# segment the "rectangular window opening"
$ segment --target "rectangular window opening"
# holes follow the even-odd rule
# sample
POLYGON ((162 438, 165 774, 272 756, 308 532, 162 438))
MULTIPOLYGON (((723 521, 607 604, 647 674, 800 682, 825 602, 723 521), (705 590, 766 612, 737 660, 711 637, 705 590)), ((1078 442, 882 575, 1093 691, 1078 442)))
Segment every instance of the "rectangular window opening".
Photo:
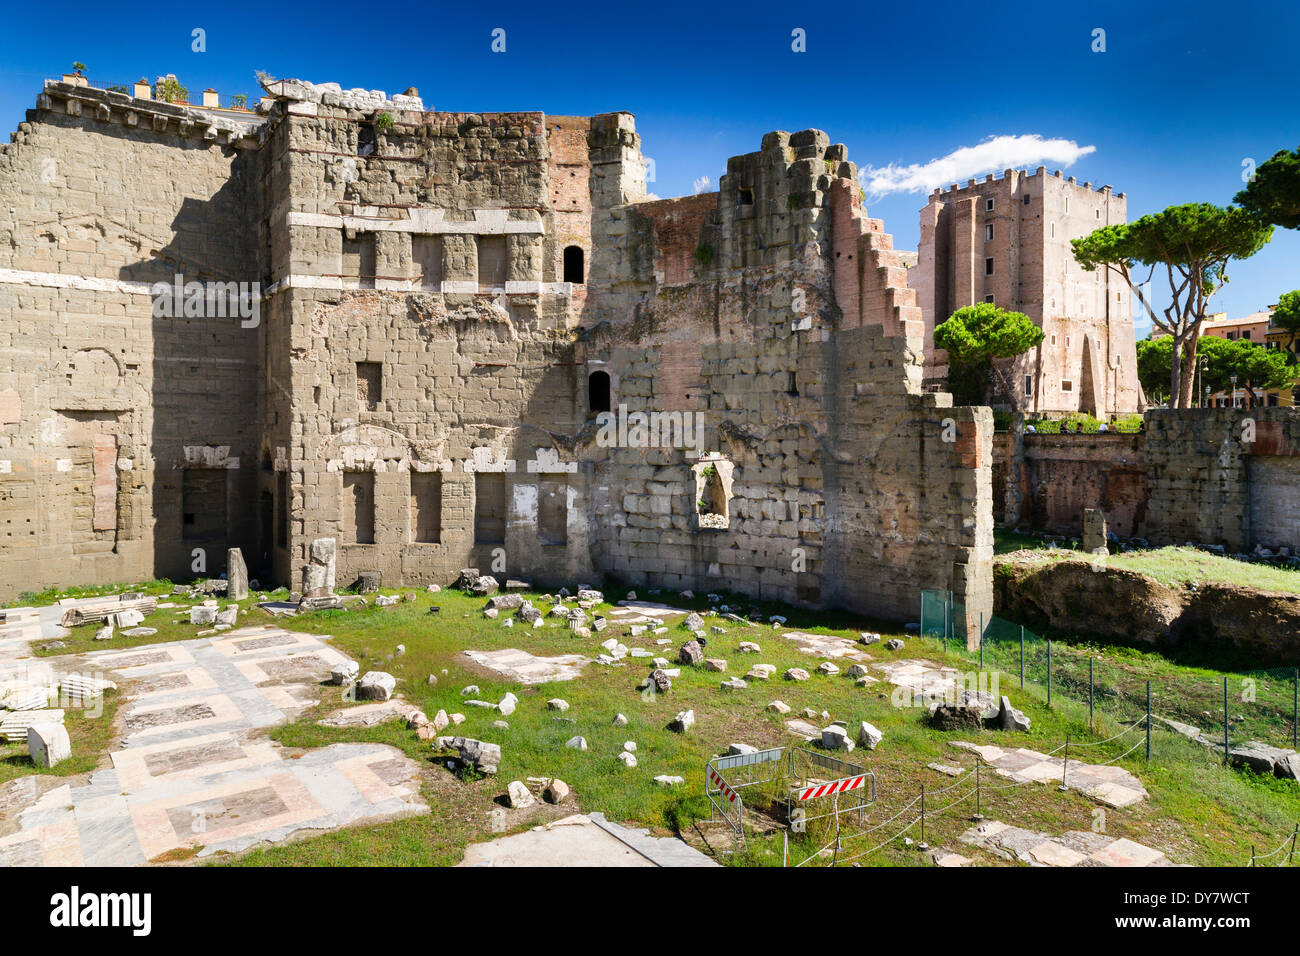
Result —
POLYGON ((476 544, 502 544, 505 540, 506 516, 506 492, 505 475, 501 473, 475 473, 474 531, 476 544))
POLYGON ((442 256, 443 252, 441 235, 412 235, 412 255, 416 274, 421 290, 440 292, 443 276, 443 267, 442 256))
POLYGON ((478 275, 479 291, 484 292, 504 287, 506 279, 506 238, 502 236, 479 236, 478 241, 478 275))
POLYGON ((227 470, 214 468, 185 468, 182 473, 182 499, 181 506, 183 539, 193 541, 214 540, 224 538, 227 530, 227 470))
POLYGON ((343 483, 343 523, 342 538, 344 543, 361 544, 373 544, 375 540, 375 474, 371 472, 349 472, 344 474, 343 483))
POLYGON ((538 535, 541 542, 547 545, 567 545, 568 491, 568 482, 563 480, 542 479, 539 483, 538 526, 538 535))
POLYGON ((357 399, 361 409, 372 411, 377 409, 382 397, 382 363, 374 362, 357 362, 356 367, 357 399))
POLYGON ((411 471, 410 475, 411 485, 410 501, 411 521, 411 540, 415 543, 441 543, 442 476, 441 472, 419 472, 411 471))

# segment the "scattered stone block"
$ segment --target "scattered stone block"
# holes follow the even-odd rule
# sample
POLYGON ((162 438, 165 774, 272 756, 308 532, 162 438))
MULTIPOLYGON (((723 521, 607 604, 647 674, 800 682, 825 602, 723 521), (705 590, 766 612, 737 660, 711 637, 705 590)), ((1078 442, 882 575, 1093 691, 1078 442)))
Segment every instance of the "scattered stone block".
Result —
POLYGON ((822 746, 828 749, 850 751, 854 750, 854 741, 850 738, 846 728, 837 724, 831 724, 820 731, 822 746))
POLYGON ((670 729, 679 733, 685 733, 692 727, 695 721, 695 716, 693 710, 689 710, 677 713, 670 725, 670 729))
POLYGON ((494 774, 498 772, 501 755, 500 745, 466 737, 440 737, 435 740, 434 747, 439 750, 456 750, 461 760, 474 769, 485 774, 494 774))
POLYGON ((963 768, 939 763, 929 763, 927 767, 938 772, 950 777, 957 777, 962 775, 966 772, 963 768))
POLYGON ((563 803, 569 798, 571 791, 568 785, 562 780, 558 778, 552 778, 543 791, 543 798, 546 802, 557 805, 563 803))
POLYGON ((483 575, 476 580, 470 590, 474 594, 478 596, 485 596, 493 594, 499 589, 499 585, 496 579, 490 575, 483 575))
POLYGON ((809 680, 810 676, 806 670, 797 667, 787 669, 783 675, 784 679, 788 680, 801 682, 809 680))
POLYGON ((874 750, 879 743, 883 740, 883 733, 872 724, 866 721, 861 721, 857 738, 857 742, 869 750, 874 750))
POLYGON ((391 674, 379 671, 369 671, 358 681, 356 692, 359 699, 389 700, 395 690, 396 680, 391 674))
POLYGON ((1030 719, 1020 711, 1012 707, 1008 698, 1001 695, 999 712, 996 721, 1001 730, 1027 732, 1030 728, 1030 719))
POLYGON ((509 806, 513 809, 525 809, 534 805, 536 801, 532 793, 523 782, 516 780, 508 784, 506 799, 509 806))
POLYGON ((26 731, 26 737, 30 756, 35 765, 41 767, 52 767, 71 756, 71 745, 69 736, 65 727, 61 722, 42 722, 29 725, 26 731))
POLYGON ((330 683, 334 685, 340 685, 344 686, 349 685, 355 682, 359 673, 359 665, 353 661, 347 661, 331 669, 330 683))

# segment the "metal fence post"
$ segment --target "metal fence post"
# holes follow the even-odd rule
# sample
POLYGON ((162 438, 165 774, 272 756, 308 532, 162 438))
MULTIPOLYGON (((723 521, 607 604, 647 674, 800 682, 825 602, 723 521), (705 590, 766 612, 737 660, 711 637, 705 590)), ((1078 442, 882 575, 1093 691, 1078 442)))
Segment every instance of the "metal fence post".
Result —
POLYGON ((982 673, 984 667, 984 639, 985 629, 984 612, 980 611, 979 655, 979 668, 982 673))
POLYGON ((1024 685, 1025 657, 1025 629, 1023 625, 1020 626, 1020 687, 1023 691, 1024 685))
POLYGON ((1062 792, 1068 792, 1067 778, 1068 770, 1068 760, 1069 734, 1066 734, 1065 737, 1063 767, 1061 785, 1058 789, 1062 792))
POLYGON ((1293 749, 1300 750, 1300 668, 1295 668, 1293 675, 1293 749))
POLYGON ((1090 657, 1089 660, 1089 726, 1090 732, 1094 732, 1094 658, 1090 657))
POLYGON ((1151 682, 1148 680, 1146 684, 1146 696, 1147 700, 1146 715, 1146 758, 1149 763, 1151 757, 1151 721, 1152 717, 1151 694, 1151 682))
POLYGON ((948 632, 954 641, 956 640, 955 623, 955 612, 952 592, 948 590, 947 607, 948 632))
POLYGON ((943 651, 946 656, 951 618, 951 611, 950 607, 951 601, 951 592, 945 592, 945 597, 943 611, 943 651))
MULTIPOLYGON (((977 758, 976 769, 976 809, 973 821, 983 821, 981 802, 981 761, 977 758)), ((1293 837, 1293 853, 1294 851, 1294 835, 1293 837)))
POLYGON ((1051 707, 1052 671, 1052 643, 1049 638, 1047 641, 1047 705, 1051 707))
POLYGON ((1224 730, 1224 764, 1227 765, 1229 761, 1229 728, 1228 697, 1228 679, 1225 675, 1223 682, 1223 704, 1224 708, 1223 712, 1224 730))
POLYGON ((925 848, 925 815, 926 811, 925 804, 925 786, 923 782, 921 786, 920 803, 921 807, 920 818, 920 835, 919 848, 925 848))

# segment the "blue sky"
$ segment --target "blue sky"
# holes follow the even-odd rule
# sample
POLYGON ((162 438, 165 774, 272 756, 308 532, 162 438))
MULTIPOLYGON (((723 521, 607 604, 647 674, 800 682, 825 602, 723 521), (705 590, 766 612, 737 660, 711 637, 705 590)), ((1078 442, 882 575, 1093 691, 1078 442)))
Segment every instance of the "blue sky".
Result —
MULTIPOLYGON (((702 176, 715 186, 728 156, 755 150, 766 130, 822 128, 862 167, 921 167, 996 136, 1009 138, 994 168, 1043 165, 1127 193, 1130 219, 1173 203, 1201 200, 1226 205, 1242 183, 1242 164, 1300 144, 1300 79, 1293 52, 1300 29, 1300 5, 1293 1, 1011 4, 991 8, 970 4, 808 6, 759 2, 730 7, 689 3, 356 5, 327 1, 315 4, 230 4, 160 8, 155 4, 11 5, 0 42, 0 125, 12 131, 33 102, 42 82, 82 60, 97 87, 173 71, 189 89, 256 94, 254 72, 398 92, 417 85, 428 107, 452 110, 529 110, 581 115, 624 109, 635 113, 645 155, 655 160, 652 191, 661 196, 689 194, 702 176), (491 52, 492 29, 506 29, 506 53, 491 52), (806 30, 806 53, 791 51, 794 29, 806 30), (206 52, 192 51, 193 29, 205 30, 206 52), (1091 51, 1097 28, 1105 29, 1105 53, 1091 51), (1027 137, 1067 141, 1047 148, 1051 156, 1027 137)), ((1300 283, 1300 232, 1279 232, 1260 255, 1236 266, 1214 306, 1236 316, 1260 309, 1300 283)), ((903 248, 915 248, 924 192, 895 191, 872 197, 870 207, 903 248)), ((970 168, 959 180, 989 171, 970 168)))

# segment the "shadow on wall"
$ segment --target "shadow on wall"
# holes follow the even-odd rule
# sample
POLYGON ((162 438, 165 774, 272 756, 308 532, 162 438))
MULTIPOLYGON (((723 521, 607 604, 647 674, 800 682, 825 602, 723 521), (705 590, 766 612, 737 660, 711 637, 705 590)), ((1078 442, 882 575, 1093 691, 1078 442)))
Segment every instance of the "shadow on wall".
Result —
MULTIPOLYGON (((178 580, 224 573, 228 547, 240 547, 253 574, 267 576, 268 550, 259 538, 266 533, 266 521, 259 520, 260 494, 275 493, 259 480, 259 415, 258 392, 262 327, 261 282, 264 270, 257 256, 257 217, 256 155, 216 146, 203 149, 185 142, 177 152, 176 162, 201 164, 192 154, 220 152, 232 171, 208 198, 184 197, 170 224, 171 240, 161 248, 141 247, 141 259, 119 270, 121 280, 151 284, 152 383, 150 408, 135 413, 151 419, 147 448, 134 449, 132 457, 145 474, 133 476, 142 497, 152 491, 154 574, 178 580)), ((175 180, 198 189, 193 171, 177 173, 175 180)))

